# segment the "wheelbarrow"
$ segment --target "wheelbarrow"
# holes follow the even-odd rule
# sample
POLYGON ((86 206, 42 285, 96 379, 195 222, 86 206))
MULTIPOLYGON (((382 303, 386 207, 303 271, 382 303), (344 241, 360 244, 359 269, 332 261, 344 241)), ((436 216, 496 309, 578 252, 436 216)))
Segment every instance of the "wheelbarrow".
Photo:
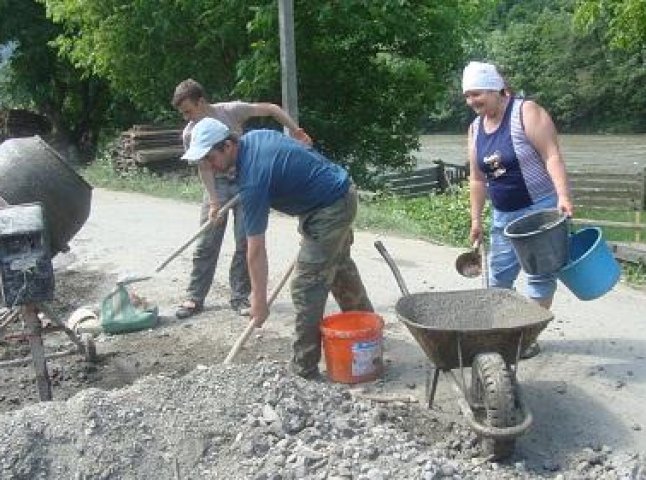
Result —
POLYGON ((496 288, 486 288, 457 291, 410 293, 395 263, 381 242, 375 242, 375 246, 390 267, 403 294, 395 306, 397 317, 409 330, 432 364, 427 380, 426 394, 429 408, 432 408, 440 372, 450 379, 454 389, 459 396, 458 404, 469 425, 481 439, 481 445, 485 455, 497 460, 510 456, 513 452, 516 438, 528 430, 532 423, 533 418, 522 397, 521 389, 517 381, 518 366, 521 352, 534 342, 540 333, 553 318, 551 312, 512 290, 496 288), (471 366, 470 386, 468 387, 464 370, 471 366), (459 377, 455 372, 459 368, 459 377))

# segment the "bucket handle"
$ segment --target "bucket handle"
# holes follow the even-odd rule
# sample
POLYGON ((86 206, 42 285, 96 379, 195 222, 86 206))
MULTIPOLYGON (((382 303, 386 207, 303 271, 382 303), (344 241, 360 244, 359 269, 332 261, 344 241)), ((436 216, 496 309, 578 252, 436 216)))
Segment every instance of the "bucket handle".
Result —
POLYGON ((403 295, 404 296, 409 296, 410 293, 403 278, 399 269, 395 263, 393 259, 381 241, 378 240, 373 243, 375 247, 384 259, 390 268, 392 272, 403 295))

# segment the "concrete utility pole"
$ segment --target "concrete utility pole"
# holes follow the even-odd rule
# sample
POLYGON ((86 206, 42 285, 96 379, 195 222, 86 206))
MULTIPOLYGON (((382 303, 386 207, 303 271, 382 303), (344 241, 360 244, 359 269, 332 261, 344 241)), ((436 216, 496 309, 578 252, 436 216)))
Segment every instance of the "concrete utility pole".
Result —
POLYGON ((279 6, 280 53, 281 69, 282 106, 294 120, 298 124, 297 78, 295 53, 293 0, 278 0, 279 6))

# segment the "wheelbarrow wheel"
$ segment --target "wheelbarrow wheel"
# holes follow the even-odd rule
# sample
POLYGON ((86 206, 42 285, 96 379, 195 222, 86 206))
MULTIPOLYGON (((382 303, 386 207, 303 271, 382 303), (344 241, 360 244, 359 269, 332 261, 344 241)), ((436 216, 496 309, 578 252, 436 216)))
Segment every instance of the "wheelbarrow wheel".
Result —
MULTIPOLYGON (((476 356, 472 364, 471 387, 471 398, 476 420, 491 427, 509 427, 516 425, 516 415, 517 411, 514 390, 514 377, 501 355, 497 353, 481 353, 476 356)), ((492 455, 496 460, 508 457, 513 453, 516 439, 499 439, 483 437, 480 442, 485 455, 492 455)))

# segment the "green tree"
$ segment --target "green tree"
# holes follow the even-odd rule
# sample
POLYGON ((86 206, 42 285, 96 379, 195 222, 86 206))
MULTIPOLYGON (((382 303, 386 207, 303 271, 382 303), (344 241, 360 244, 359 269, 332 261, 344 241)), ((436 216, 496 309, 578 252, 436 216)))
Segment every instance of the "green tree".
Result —
POLYGON ((106 83, 95 77, 86 75, 76 69, 66 60, 58 56, 56 49, 50 46, 50 42, 60 33, 60 29, 46 18, 44 5, 30 0, 0 0, 0 44, 10 44, 16 48, 3 67, 0 96, 7 107, 20 107, 33 109, 47 116, 51 121, 58 136, 64 141, 80 147, 83 153, 90 153, 94 146, 110 98, 106 83))
MULTIPOLYGON (((314 136, 323 150, 337 160, 347 164, 356 178, 365 179, 386 168, 399 168, 411 165, 410 151, 417 149, 420 121, 447 87, 446 76, 461 57, 461 41, 469 26, 465 21, 474 8, 472 4, 455 1, 436 2, 388 1, 320 1, 302 0, 295 2, 295 31, 298 69, 299 101, 302 122, 314 136)), ((279 91, 278 59, 279 45, 276 4, 272 2, 257 11, 250 28, 253 49, 239 64, 239 79, 235 91, 247 96, 259 93, 275 97, 279 91)))
POLYGON ((600 30, 580 31, 574 27, 574 3, 558 1, 533 5, 533 11, 527 9, 527 5, 513 7, 508 14, 506 28, 493 31, 488 37, 487 48, 490 57, 501 67, 511 85, 536 100, 547 108, 563 131, 641 131, 646 126, 643 113, 646 108, 646 90, 644 80, 644 66, 638 55, 606 49, 600 30))
MULTIPOLYGON (((420 120, 446 88, 446 75, 460 57, 462 38, 469 30, 469 21, 479 9, 479 2, 451 0, 442 2, 395 0, 374 1, 370 0, 296 0, 294 9, 301 121, 327 153, 348 165, 357 178, 369 177, 374 170, 409 165, 409 152, 416 147, 420 120)), ((276 1, 268 0, 251 2, 243 0, 179 2, 175 0, 44 0, 50 17, 64 29, 56 43, 62 53, 78 67, 106 79, 115 90, 130 98, 150 115, 160 116, 169 110, 168 100, 176 83, 188 76, 200 80, 217 101, 233 96, 245 99, 279 102, 280 96, 279 38, 276 1)))
POLYGON ((642 0, 577 0, 576 16, 577 24, 589 31, 595 29, 597 25, 601 24, 605 26, 604 36, 611 46, 634 51, 643 49, 646 44, 646 2, 642 0))
POLYGON ((59 51, 78 68, 107 80, 115 91, 129 98, 151 119, 169 114, 171 95, 177 83, 191 76, 204 84, 216 99, 228 97, 235 84, 236 63, 248 49, 246 25, 253 17, 252 2, 241 0, 214 1, 207 0, 178 1, 174 0, 44 0, 49 17, 63 29, 56 41, 59 51))
MULTIPOLYGON (((575 28, 575 0, 527 0, 522 2, 507 0, 500 2, 483 23, 483 30, 467 47, 465 60, 477 59, 495 62, 514 89, 540 102, 551 114, 562 132, 642 132, 646 130, 646 69, 641 48, 625 49, 610 48, 607 41, 607 17, 599 18, 586 29, 575 28)), ((431 128, 458 126, 461 131, 465 128, 465 118, 471 118, 472 114, 459 96, 459 78, 462 71, 456 71, 453 79, 455 95, 448 97, 430 116, 431 128)))

